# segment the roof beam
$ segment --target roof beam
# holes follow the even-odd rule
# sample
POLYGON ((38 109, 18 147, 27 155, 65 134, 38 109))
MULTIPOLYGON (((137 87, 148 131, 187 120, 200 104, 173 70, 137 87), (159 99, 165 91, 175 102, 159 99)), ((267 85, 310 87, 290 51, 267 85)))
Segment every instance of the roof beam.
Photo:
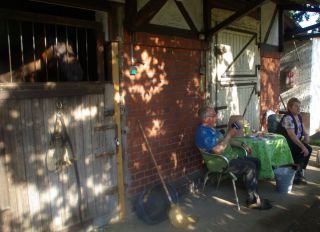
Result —
POLYGON ((295 40, 307 40, 312 38, 316 38, 320 37, 320 33, 309 33, 305 34, 295 35, 291 37, 286 39, 286 41, 295 40))
POLYGON ((203 0, 203 18, 204 30, 204 34, 208 34, 209 30, 211 27, 211 6, 209 0, 203 0))
POLYGON ((142 26, 150 21, 158 12, 165 4, 168 0, 159 0, 155 1, 153 0, 149 0, 137 13, 133 18, 130 25, 129 26, 130 30, 135 31, 142 26))
POLYGON ((287 4, 285 5, 281 5, 281 7, 285 10, 290 10, 301 11, 314 12, 318 12, 319 14, 320 10, 320 9, 316 8, 314 8, 307 6, 296 4, 287 4))
POLYGON ((266 0, 256 0, 252 2, 251 2, 244 8, 239 10, 232 15, 231 16, 220 23, 213 28, 209 30, 208 37, 210 37, 212 36, 235 21, 247 15, 251 12, 255 10, 261 6, 266 0))
POLYGON ((303 28, 299 27, 296 28, 287 32, 285 35, 286 38, 288 39, 293 36, 293 37, 298 34, 306 32, 310 30, 317 29, 315 28, 320 28, 320 23, 316 23, 316 24, 303 28))
POLYGON ((124 5, 121 3, 113 2, 101 0, 89 0, 91 1, 83 0, 30 0, 30 1, 58 5, 72 7, 89 10, 99 10, 108 11, 111 9, 111 5, 124 5))
POLYGON ((283 51, 284 43, 284 15, 282 7, 278 7, 279 12, 278 17, 278 39, 279 43, 278 48, 279 52, 282 52, 283 51))

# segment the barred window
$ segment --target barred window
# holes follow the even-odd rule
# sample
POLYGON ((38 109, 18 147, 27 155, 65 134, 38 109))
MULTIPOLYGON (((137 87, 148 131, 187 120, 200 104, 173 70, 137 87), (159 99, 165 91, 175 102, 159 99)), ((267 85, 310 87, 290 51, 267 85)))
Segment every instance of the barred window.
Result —
POLYGON ((0 14, 0 83, 39 82, 53 82, 76 81, 96 81, 105 79, 103 63, 98 60, 104 58, 103 51, 98 49, 98 44, 104 44, 101 24, 94 21, 88 20, 71 18, 53 15, 19 11, 5 10, 1 9, 0 14))

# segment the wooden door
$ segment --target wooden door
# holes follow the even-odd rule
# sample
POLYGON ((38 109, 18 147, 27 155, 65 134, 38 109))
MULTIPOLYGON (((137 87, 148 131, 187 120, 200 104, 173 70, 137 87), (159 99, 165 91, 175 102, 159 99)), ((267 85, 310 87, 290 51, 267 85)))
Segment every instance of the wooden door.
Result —
POLYGON ((0 145, 1 149, 0 164, 0 193, 1 197, 0 210, 9 209, 11 213, 11 231, 56 231, 84 222, 99 222, 104 224, 118 216, 117 174, 115 132, 113 114, 106 114, 107 110, 113 110, 113 85, 107 85, 94 93, 59 97, 17 98, 9 98, 0 100, 0 145), (77 180, 75 165, 65 166, 59 171, 52 171, 47 168, 47 157, 58 111, 56 104, 57 100, 63 104, 61 111, 74 152, 79 173, 80 187, 81 194, 79 199, 77 180), (104 91, 105 87, 109 91, 104 91))
POLYGON ((211 59, 212 80, 210 84, 212 88, 210 88, 211 102, 217 107, 227 106, 226 110, 221 110, 219 114, 219 124, 227 124, 230 115, 244 115, 245 119, 248 120, 252 128, 259 129, 259 99, 258 95, 259 83, 259 67, 260 57, 257 45, 258 39, 257 33, 243 30, 228 29, 222 31, 215 36, 212 44, 211 59))

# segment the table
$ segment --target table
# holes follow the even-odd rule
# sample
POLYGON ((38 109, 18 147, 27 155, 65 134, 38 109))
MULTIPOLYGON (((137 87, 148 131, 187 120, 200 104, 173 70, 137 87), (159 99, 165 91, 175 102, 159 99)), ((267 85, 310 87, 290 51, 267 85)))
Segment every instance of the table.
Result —
POLYGON ((277 134, 267 133, 264 137, 252 136, 235 137, 232 139, 240 142, 244 142, 249 145, 252 149, 252 156, 260 159, 261 163, 260 176, 259 174, 260 179, 273 179, 274 177, 272 166, 278 167, 279 166, 289 164, 293 164, 294 162, 291 153, 290 149, 284 136, 277 134))

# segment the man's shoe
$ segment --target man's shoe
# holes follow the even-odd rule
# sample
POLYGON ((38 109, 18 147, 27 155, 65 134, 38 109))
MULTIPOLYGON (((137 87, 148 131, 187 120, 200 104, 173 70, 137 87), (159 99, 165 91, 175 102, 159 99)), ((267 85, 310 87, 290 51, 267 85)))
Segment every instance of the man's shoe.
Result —
POLYGON ((298 177, 300 178, 295 178, 293 182, 294 185, 306 185, 307 183, 306 179, 303 177, 298 177))
POLYGON ((302 185, 306 185, 307 183, 307 181, 303 175, 300 180, 302 185))
POLYGON ((296 185, 300 185, 301 183, 301 178, 297 178, 293 180, 293 184, 296 185))

